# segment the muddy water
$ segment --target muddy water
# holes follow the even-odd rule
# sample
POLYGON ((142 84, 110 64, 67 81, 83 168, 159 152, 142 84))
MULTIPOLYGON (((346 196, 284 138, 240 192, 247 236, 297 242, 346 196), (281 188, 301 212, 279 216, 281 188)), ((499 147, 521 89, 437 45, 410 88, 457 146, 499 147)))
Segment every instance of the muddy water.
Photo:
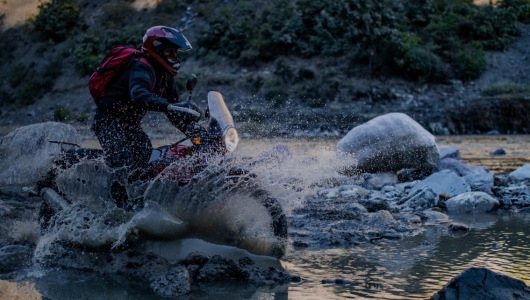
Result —
MULTIPOLYGON (((399 241, 379 240, 352 248, 340 249, 291 249, 279 263, 290 272, 302 276, 302 282, 270 288, 266 287, 255 287, 238 283, 223 283, 195 285, 189 299, 234 298, 234 294, 246 299, 338 299, 348 298, 361 299, 365 298, 384 299, 425 299, 432 295, 453 277, 465 269, 471 267, 487 267, 493 270, 522 280, 530 284, 530 266, 526 263, 530 258, 530 238, 527 234, 530 227, 530 214, 504 213, 484 216, 472 219, 452 219, 470 225, 471 231, 465 236, 451 236, 446 229, 448 225, 428 226, 424 234, 399 241), (342 278, 352 283, 346 284, 322 284, 322 280, 342 278)), ((118 277, 106 277, 75 271, 47 270, 31 270, 14 280, 0 280, 0 299, 160 299, 149 291, 118 277)), ((530 136, 439 136, 438 141, 441 150, 452 147, 459 148, 462 160, 471 165, 482 165, 496 173, 506 173, 530 162, 530 136), (492 157, 489 153, 502 147, 508 155, 492 157)), ((261 139, 257 140, 243 140, 238 151, 241 155, 255 156, 270 149, 278 143, 284 143, 295 155, 308 157, 332 151, 338 139, 261 139)), ((236 255, 242 250, 224 248, 225 256, 236 255)), ((97 147, 95 140, 86 140, 82 146, 97 147)), ((170 140, 161 139, 153 141, 155 145, 168 144, 170 140)), ((270 258, 263 258, 262 262, 270 262, 270 258)))

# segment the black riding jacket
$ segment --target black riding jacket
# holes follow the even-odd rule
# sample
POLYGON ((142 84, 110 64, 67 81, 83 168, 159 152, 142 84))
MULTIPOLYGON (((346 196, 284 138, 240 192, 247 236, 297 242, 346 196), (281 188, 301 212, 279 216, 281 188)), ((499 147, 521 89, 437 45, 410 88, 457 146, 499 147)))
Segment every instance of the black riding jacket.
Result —
POLYGON ((156 63, 151 64, 144 56, 133 61, 111 81, 105 90, 105 96, 99 100, 94 121, 96 122, 101 119, 114 118, 119 118, 121 121, 132 124, 140 124, 142 119, 148 111, 152 111, 167 112, 167 107, 169 103, 178 103, 179 97, 174 87, 173 81, 174 77, 164 69, 156 63))

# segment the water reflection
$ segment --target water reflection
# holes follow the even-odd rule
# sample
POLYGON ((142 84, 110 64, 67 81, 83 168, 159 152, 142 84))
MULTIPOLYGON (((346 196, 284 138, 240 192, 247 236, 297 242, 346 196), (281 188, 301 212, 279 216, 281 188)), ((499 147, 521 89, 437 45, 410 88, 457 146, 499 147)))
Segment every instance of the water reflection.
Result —
POLYGON ((304 280, 300 284, 289 287, 289 299, 323 298, 330 299, 348 297, 354 297, 385 299, 424 299, 430 297, 452 278, 469 267, 486 267, 494 271, 523 280, 528 284, 530 280, 530 268, 526 262, 530 257, 530 238, 525 234, 530 224, 530 216, 523 214, 505 215, 489 215, 482 218, 456 217, 458 221, 469 225, 471 230, 467 236, 454 238, 447 232, 446 225, 429 227, 424 235, 408 238, 398 242, 381 240, 376 243, 349 249, 306 251, 299 252, 286 259, 285 267, 292 272, 301 275, 304 280), (329 285, 321 284, 321 280, 343 278, 354 283, 343 285, 329 285))

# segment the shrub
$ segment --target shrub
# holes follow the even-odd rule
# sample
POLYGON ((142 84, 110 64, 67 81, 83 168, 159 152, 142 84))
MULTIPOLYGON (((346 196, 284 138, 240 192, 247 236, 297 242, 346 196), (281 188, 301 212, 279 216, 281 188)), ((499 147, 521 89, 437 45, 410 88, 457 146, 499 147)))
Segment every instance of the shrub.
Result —
POLYGON ((530 85, 526 84, 521 84, 510 82, 505 82, 501 83, 496 83, 486 87, 482 92, 484 95, 491 96, 496 96, 506 94, 513 94, 530 95, 530 85))
POLYGON ((39 12, 33 23, 36 31, 40 32, 44 39, 51 39, 56 42, 64 41, 78 25, 80 14, 79 8, 75 0, 53 0, 50 2, 42 3, 38 6, 39 12))
POLYGON ((57 122, 60 122, 65 123, 71 121, 71 112, 67 109, 61 105, 60 105, 56 107, 53 113, 53 120, 57 122))
POLYGON ((15 102, 15 98, 11 94, 6 91, 2 89, 0 89, 0 105, 5 105, 12 104, 15 102))
POLYGON ((468 81, 473 80, 479 77, 485 69, 487 64, 485 57, 485 52, 477 45, 472 44, 460 48, 457 53, 456 58, 456 76, 463 81, 468 81))
POLYGON ((121 45, 125 45, 139 49, 141 47, 142 37, 144 33, 144 30, 138 26, 129 26, 123 29, 110 29, 106 30, 102 33, 95 28, 92 29, 84 35, 77 39, 74 46, 74 54, 77 60, 78 69, 82 75, 87 75, 92 73, 101 62, 105 56, 114 46, 121 45))
POLYGON ((51 78, 45 78, 39 75, 37 75, 30 79, 24 81, 24 83, 19 87, 17 91, 16 96, 17 101, 25 105, 33 104, 36 99, 40 97, 47 92, 52 88, 54 83, 51 78))
POLYGON ((8 82, 12 88, 15 88, 19 86, 24 80, 27 77, 29 70, 25 65, 19 63, 10 67, 9 70, 10 77, 8 78, 8 82))

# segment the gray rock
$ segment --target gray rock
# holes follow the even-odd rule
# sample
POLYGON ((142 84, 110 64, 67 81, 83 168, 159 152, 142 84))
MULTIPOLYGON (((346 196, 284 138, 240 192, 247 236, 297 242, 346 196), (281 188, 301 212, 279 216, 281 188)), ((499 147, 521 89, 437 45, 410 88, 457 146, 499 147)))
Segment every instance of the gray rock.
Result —
POLYGON ((491 195, 492 193, 491 188, 493 187, 494 181, 494 174, 492 173, 472 173, 465 176, 464 175, 464 180, 468 183, 472 191, 480 191, 485 192, 491 195))
POLYGON ((363 199, 369 196, 370 192, 369 190, 364 188, 360 186, 352 185, 344 185, 339 187, 339 193, 344 197, 348 197, 356 199, 363 199))
POLYGON ((421 181, 414 185, 409 192, 409 195, 414 195, 417 191, 426 187, 430 187, 433 191, 439 195, 443 193, 448 193, 452 197, 462 193, 470 192, 471 190, 469 186, 462 177, 459 176, 455 173, 449 170, 443 170, 433 174, 421 181))
POLYGON ((464 271, 455 277, 438 292, 429 299, 434 300, 483 300, 506 299, 530 299, 530 289, 523 281, 506 276, 492 271, 486 268, 471 268, 464 271))
POLYGON ((47 172, 53 161, 60 152, 60 147, 56 144, 49 144, 50 140, 76 143, 80 143, 80 137, 76 131, 72 126, 63 123, 51 122, 30 125, 18 128, 2 138, 0 142, 0 184, 33 184, 43 175, 47 172))
POLYGON ((455 148, 446 148, 448 149, 441 150, 440 153, 440 160, 442 160, 446 158, 450 158, 458 160, 460 160, 461 156, 459 149, 455 148))
POLYGON ((377 173, 373 174, 369 173, 365 174, 365 176, 366 186, 371 189, 381 189, 383 186, 388 185, 393 185, 397 183, 398 183, 398 177, 396 173, 394 172, 385 172, 383 173, 377 173))
POLYGON ((28 265, 31 259, 32 253, 32 249, 26 246, 18 245, 8 245, 0 248, 0 273, 5 273, 13 271, 18 270, 28 265))
POLYGON ((448 230, 451 232, 466 232, 470 230, 469 228, 470 227, 466 225, 461 223, 453 223, 448 226, 448 230))
POLYGON ((374 212, 382 210, 389 210, 390 208, 389 204, 384 200, 372 199, 361 199, 363 200, 359 200, 359 203, 364 206, 367 210, 369 212, 374 212))
POLYGON ((416 215, 420 217, 423 222, 424 225, 437 225, 449 222, 450 221, 448 216, 447 215, 440 212, 429 210, 425 210, 425 211, 414 213, 416 215))
POLYGON ((420 211, 424 210, 438 206, 439 196, 432 188, 428 186, 424 186, 423 188, 415 190, 414 193, 409 193, 408 197, 407 197, 397 202, 402 210, 407 210, 420 211))
POLYGON ((401 113, 390 113, 373 119, 366 123, 353 128, 344 138, 340 140, 335 149, 337 156, 344 159, 344 167, 342 172, 349 174, 367 172, 372 173, 394 171, 408 168, 427 169, 434 167, 439 160, 438 148, 435 137, 410 117, 401 113))
POLYGON ((527 164, 512 172, 508 175, 508 180, 511 182, 519 182, 530 179, 530 164, 527 164))
POLYGON ((447 158, 440 160, 436 166, 434 172, 438 172, 442 170, 450 170, 454 172, 460 176, 465 176, 469 174, 473 174, 474 173, 473 169, 468 166, 464 163, 458 160, 451 158, 447 158))
POLYGON ((467 192, 469 193, 464 193, 451 198, 445 202, 446 208, 448 213, 452 214, 471 213, 483 213, 492 211, 498 208, 500 205, 498 200, 483 192, 467 192))
POLYGON ((494 151, 489 153, 491 157, 492 156, 502 156, 506 155, 506 151, 504 149, 500 148, 501 149, 498 149, 494 151))
POLYGON ((156 294, 168 298, 173 298, 177 296, 182 295, 188 294, 191 290, 191 286, 190 281, 188 270, 183 266, 178 265, 172 268, 166 273, 156 275, 151 278, 150 282, 150 286, 156 294))

